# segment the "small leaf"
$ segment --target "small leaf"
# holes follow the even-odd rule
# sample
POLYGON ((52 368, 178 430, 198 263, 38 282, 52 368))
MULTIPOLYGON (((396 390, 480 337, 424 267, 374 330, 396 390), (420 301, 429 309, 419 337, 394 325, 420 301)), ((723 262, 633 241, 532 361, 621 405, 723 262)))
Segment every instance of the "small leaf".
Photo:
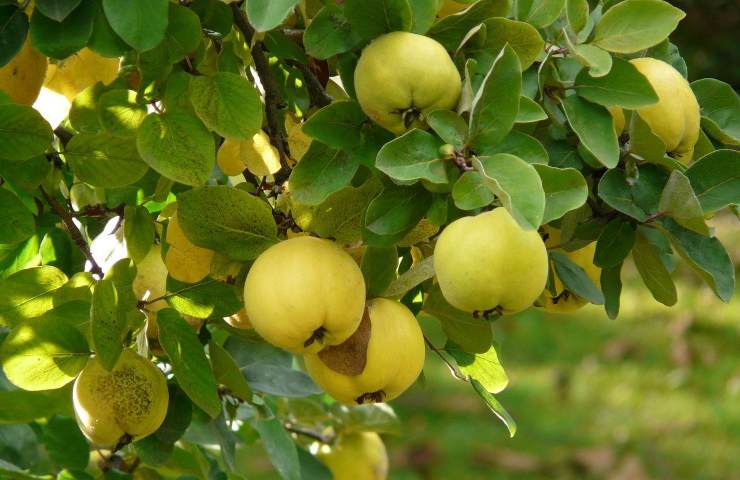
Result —
POLYGON ((298 164, 293 170, 290 177, 291 193, 296 202, 306 205, 317 205, 323 202, 331 194, 348 185, 359 167, 359 162, 356 156, 341 150, 336 150, 318 142, 313 142, 298 164))
POLYGON ((115 89, 101 93, 96 100, 97 114, 100 125, 112 135, 119 137, 135 137, 137 131, 141 124, 147 116, 147 110, 146 106, 136 101, 136 92, 124 89, 115 89))
POLYGON ((495 348, 492 346, 482 353, 470 353, 463 350, 452 341, 448 341, 445 347, 445 351, 449 353, 455 360, 458 366, 462 372, 479 383, 488 392, 492 394, 498 393, 506 388, 508 384, 508 377, 499 360, 495 348))
POLYGON ((483 55, 495 55, 503 49, 506 44, 510 45, 516 53, 519 59, 522 71, 527 70, 538 58, 544 47, 544 41, 537 29, 528 23, 508 19, 501 17, 494 17, 486 20, 483 24, 486 29, 485 43, 478 47, 465 47, 471 56, 480 60, 483 55))
POLYGON ((250 23, 257 32, 265 32, 273 29, 281 24, 293 10, 299 2, 299 0, 251 0, 246 3, 245 9, 250 23))
POLYGON ((596 305, 602 305, 604 302, 604 297, 602 293, 581 267, 577 265, 565 254, 557 251, 550 251, 550 256, 553 261, 556 274, 566 288, 568 290, 579 297, 583 298, 596 305))
POLYGON ((533 25, 538 28, 544 28, 555 22, 559 17, 561 12, 565 6, 565 0, 519 0, 517 3, 517 17, 533 25))
POLYGON ((659 221, 659 225, 668 233, 672 244, 678 252, 712 289, 717 296, 724 302, 729 302, 733 295, 735 284, 735 271, 731 260, 725 249, 717 238, 703 236, 683 227, 670 218, 664 218, 659 221))
POLYGON ((86 365, 90 354, 87 343, 81 333, 70 324, 50 318, 41 317, 27 320, 16 326, 0 345, 0 355, 3 371, 10 382, 22 389, 33 391, 47 390, 60 388, 74 380, 77 375, 86 365))
POLYGON ((353 30, 364 39, 369 40, 377 37, 385 33, 396 31, 410 31, 412 24, 412 13, 408 0, 347 0, 344 2, 346 15, 352 25, 353 30))
POLYGON ((253 394, 250 388, 235 361, 227 351, 212 340, 209 344, 209 352, 211 364, 217 383, 226 386, 232 394, 246 402, 251 402, 253 394))
POLYGON ((635 109, 654 104, 658 101, 657 95, 648 81, 630 62, 614 57, 611 71, 605 76, 596 78, 581 70, 576 78, 574 86, 578 95, 592 102, 608 107, 617 106, 629 109, 635 109))
POLYGON ((631 155, 643 160, 660 165, 664 162, 666 147, 665 143, 656 135, 651 130, 648 124, 641 118, 639 114, 632 114, 628 131, 630 140, 629 147, 631 155))
POLYGON ((0 104, 0 159, 12 161, 23 161, 42 154, 51 147, 51 142, 53 137, 51 128, 41 114, 30 106, 11 104, 0 104))
POLYGON ((0 217, 0 244, 11 244, 21 242, 33 236, 36 230, 36 226, 33 215, 18 197, 8 190, 0 187, 0 211, 2 214, 0 217))
POLYGON ((518 58, 511 46, 507 45, 502 50, 499 56, 487 74, 481 86, 473 99, 470 118, 469 135, 471 147, 475 150, 499 143, 509 132, 513 126, 519 109, 519 96, 521 89, 522 77, 518 58))
POLYGON ((538 228, 541 224, 545 209, 545 195, 540 178, 533 166, 515 156, 503 153, 488 157, 473 158, 473 167, 483 176, 489 189, 500 199, 503 205, 523 229, 530 230, 538 228))
POLYGON ((673 306, 677 300, 677 294, 675 285, 670 275, 662 261, 656 249, 650 242, 648 238, 638 230, 632 253, 633 259, 643 281, 650 291, 655 299, 661 303, 668 306, 673 306))
POLYGON ((578 170, 570 168, 562 169, 539 164, 535 164, 534 167, 540 177, 545 194, 545 212, 541 223, 545 224, 560 218, 568 212, 576 209, 585 204, 588 194, 588 187, 584 178, 578 170))
POLYGON ((690 181, 694 191, 704 211, 708 213, 716 211, 732 204, 740 204, 740 152, 733 150, 717 150, 701 158, 692 164, 685 174, 690 181))
POLYGON ((484 178, 480 173, 471 171, 463 174, 454 184, 452 192, 452 197, 456 206, 462 210, 475 210, 491 204, 494 200, 494 195, 488 187, 484 178))
POLYGON ((404 294, 425 281, 434 277, 434 270, 433 257, 430 256, 412 266, 409 270, 406 271, 393 281, 383 293, 379 296, 389 298, 401 298, 404 294))
POLYGON ((656 45, 665 39, 676 27, 681 19, 685 18, 685 13, 679 9, 662 0, 626 0, 610 8, 601 18, 595 26, 593 44, 612 52, 621 53, 633 53, 656 45))
POLYGON ((178 195, 178 218, 188 239, 197 246, 222 252, 237 260, 252 260, 277 241, 277 229, 269 205, 246 191, 225 186, 206 186, 187 191, 178 195))
POLYGON ((170 359, 177 383, 196 405, 213 418, 222 413, 221 401, 218 396, 216 381, 198 337, 187 322, 180 317, 174 310, 168 309, 159 310, 157 320, 160 333, 159 337, 160 343, 170 359))
POLYGON ((368 295, 370 297, 375 297, 385 290, 395 278, 398 265, 398 260, 399 256, 395 247, 380 247, 368 246, 362 257, 361 268, 364 277, 368 295))
POLYGON ((700 204, 693 190, 688 178, 678 170, 671 171, 671 173, 661 195, 659 206, 659 211, 671 216, 674 220, 682 226, 705 236, 710 236, 710 231, 704 220, 703 212, 700 204))
POLYGON ((645 165, 639 169, 639 177, 630 184, 624 171, 620 169, 609 170, 600 180, 598 186, 598 196, 613 208, 641 222, 645 221, 647 217, 658 212, 658 203, 668 177, 667 173, 659 167, 652 165, 645 165))
POLYGON ((475 2, 463 12, 455 15, 448 16, 436 22, 426 34, 441 43, 448 51, 455 51, 460 45, 463 40, 473 28, 480 24, 483 19, 488 19, 492 17, 505 17, 509 11, 511 4, 511 0, 480 0, 475 2))
POLYGON ((519 108, 515 122, 518 123, 534 123, 545 120, 548 118, 547 114, 539 104, 533 100, 525 96, 521 96, 519 102, 519 108))
POLYGON ((133 205, 126 205, 124 211, 124 236, 129 257, 137 263, 143 259, 151 249, 155 236, 155 229, 154 220, 145 207, 133 205))
POLYGON ((604 307, 607 314, 610 319, 616 319, 618 315, 620 306, 620 300, 622 288, 621 274, 622 264, 620 263, 613 267, 602 269, 600 279, 601 286, 605 298, 604 307))
POLYGON ((636 227, 631 223, 619 218, 615 218, 607 224, 599 237, 594 255, 594 264, 604 269, 616 267, 621 264, 628 255, 634 245, 636 232, 636 227))
POLYGON ((452 145, 457 151, 461 151, 466 143, 468 126, 464 119, 454 112, 449 110, 436 110, 429 113, 426 118, 426 122, 435 133, 445 142, 452 145))
POLYGON ((367 209, 365 217, 365 228, 363 235, 368 245, 383 246, 389 246, 394 244, 412 230, 425 214, 428 209, 432 199, 432 194, 420 185, 416 185, 410 187, 394 186, 386 186, 379 196, 373 199, 367 209))
POLYGON ((92 33, 95 10, 94 5, 90 2, 83 2, 60 23, 44 15, 37 9, 32 16, 30 26, 30 32, 33 46, 41 53, 54 59, 61 60, 66 58, 85 47, 92 33))
POLYGON ((437 184, 446 184, 449 180, 447 175, 446 166, 449 162, 440 151, 442 143, 437 137, 423 130, 414 129, 384 145, 377 154, 376 167, 393 179, 403 183, 412 182, 424 179, 437 184))
POLYGON ((0 289, 3 293, 0 297, 0 326, 12 327, 24 320, 36 317, 53 308, 54 304, 54 295, 68 280, 67 276, 60 270, 51 266, 42 266, 19 271, 0 281, 0 289))
POLYGON ((518 130, 512 130, 502 141, 495 145, 488 145, 476 152, 480 156, 489 156, 501 153, 511 154, 520 158, 530 164, 548 164, 548 154, 543 145, 537 139, 518 130))
POLYGON ((167 292, 180 292, 167 298, 168 304, 183 315, 188 315, 195 318, 222 318, 236 313, 243 307, 243 303, 236 295, 234 286, 222 282, 207 280, 197 285, 187 284, 168 276, 167 283, 167 292))
POLYGON ((323 7, 313 19, 304 32, 303 39, 307 53, 313 57, 321 60, 325 60, 335 55, 343 53, 353 49, 362 43, 362 39, 352 27, 345 15, 344 10, 341 6, 330 4, 323 7))
POLYGON ((106 17, 113 30, 128 44, 137 50, 143 52, 154 48, 164 40, 169 18, 168 0, 103 0, 103 6, 106 17))
POLYGON ((702 125, 711 136, 727 145, 740 145, 740 97, 730 85, 715 79, 701 79, 691 83, 691 87, 694 92, 701 107, 702 125))
POLYGON ((160 115, 156 114, 149 114, 139 128, 137 139, 137 147, 142 159, 153 169, 167 178, 186 185, 197 186, 205 184, 211 174, 215 161, 215 144, 213 136, 198 118, 190 114, 182 112, 171 112, 160 115))
POLYGON ((515 436, 517 429, 516 423, 514 420, 506 410, 496 399, 490 392, 486 391, 484 387, 476 380, 472 378, 471 383, 476 392, 484 401, 488 407, 504 424, 507 428, 511 438, 515 436))
POLYGON ((51 19, 57 22, 62 22, 81 2, 81 0, 36 0, 36 9, 51 19))
POLYGON ((588 73, 591 77, 598 78, 609 74, 613 66, 613 58, 609 53, 595 46, 586 44, 587 45, 574 45, 572 52, 575 59, 584 66, 588 68, 588 73))
POLYGON ((331 104, 314 113, 303 125, 303 133, 320 141, 331 147, 339 149, 350 149, 356 146, 361 142, 362 126, 368 120, 357 102, 351 101, 339 101, 331 104))
POLYGON ((444 332, 452 343, 447 345, 446 349, 457 360, 464 372, 486 383, 489 388, 500 392, 506 385, 508 380, 505 373, 496 360, 497 368, 490 373, 487 365, 479 363, 480 372, 476 372, 472 366, 479 358, 471 354, 484 354, 493 351, 494 357, 496 352, 492 348, 493 335, 490 322, 484 319, 474 317, 468 312, 464 312, 453 307, 444 299, 438 285, 434 285, 426 296, 422 310, 437 319, 440 323, 444 332), (484 381, 482 377, 487 377, 490 381, 484 381), (453 347, 454 351, 449 349, 453 347))
POLYGON ((279 419, 274 416, 268 419, 255 419, 252 424, 259 434, 265 449, 273 464, 283 480, 301 480, 300 464, 298 458, 297 448, 294 441, 285 429, 279 419))
POLYGON ((613 168, 619 163, 619 146, 616 134, 614 130, 612 118, 607 109, 601 106, 582 99, 576 95, 569 95, 562 103, 566 116, 571 127, 587 150, 603 165, 608 168, 613 168))
POLYGON ((63 156, 69 163, 75 175, 85 182, 93 186, 108 188, 122 187, 133 184, 142 178, 150 168, 141 158, 133 138, 126 138, 116 137, 106 133, 80 133, 72 138, 67 145, 63 156))
POLYGON ((235 73, 219 72, 212 76, 191 76, 189 92, 190 98, 197 114, 207 127, 224 137, 245 140, 251 139, 261 128, 263 118, 262 103, 259 93, 249 80, 235 73))
POLYGON ((574 33, 580 32, 586 25, 589 15, 589 5, 587 0, 566 0, 566 15, 569 24, 574 33))

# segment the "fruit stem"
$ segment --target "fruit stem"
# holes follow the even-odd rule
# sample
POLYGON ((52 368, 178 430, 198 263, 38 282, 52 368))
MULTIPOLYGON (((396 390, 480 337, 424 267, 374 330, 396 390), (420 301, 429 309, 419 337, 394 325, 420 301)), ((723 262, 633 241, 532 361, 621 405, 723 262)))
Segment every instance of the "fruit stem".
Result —
POLYGON ((378 391, 365 393, 360 396, 355 400, 358 405, 361 405, 367 403, 382 403, 386 395, 382 389, 378 391))
POLYGON ((469 381, 468 377, 461 373, 444 355, 441 350, 434 346, 430 340, 424 334, 424 340, 427 345, 434 353, 438 355, 447 366, 451 372, 453 376, 459 380, 466 382, 469 381))
POLYGON ((311 336, 304 343, 304 347, 308 347, 315 342, 323 343, 323 341, 326 331, 325 327, 320 327, 314 331, 311 336))

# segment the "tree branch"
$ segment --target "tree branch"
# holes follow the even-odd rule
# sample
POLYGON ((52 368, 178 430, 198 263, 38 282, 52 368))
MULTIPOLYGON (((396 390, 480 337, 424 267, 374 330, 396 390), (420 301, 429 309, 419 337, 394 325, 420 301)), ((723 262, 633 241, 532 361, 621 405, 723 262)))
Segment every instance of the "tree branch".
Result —
POLYGON ((318 441, 325 444, 332 444, 333 438, 325 436, 315 431, 295 426, 290 423, 285 423, 284 426, 287 431, 308 437, 318 441))
MULTIPOLYGON (((255 68, 265 92, 265 103, 268 133, 272 144, 277 148, 280 159, 281 168, 274 176, 275 184, 280 185, 289 177, 291 169, 290 164, 290 154, 287 140, 281 124, 280 106, 282 102, 275 79, 269 65, 262 42, 256 42, 251 50, 255 68)), ((239 3, 230 3, 235 23, 244 36, 247 43, 251 43, 254 36, 254 30, 249 23, 245 13, 240 7, 239 3)))
POLYGON ((57 200, 47 193, 43 187, 39 187, 42 194, 56 215, 60 217, 66 228, 72 240, 91 264, 91 272, 101 278, 104 276, 103 270, 97 263, 92 254, 88 245, 81 232, 75 224, 72 217, 71 213, 64 208, 57 200))

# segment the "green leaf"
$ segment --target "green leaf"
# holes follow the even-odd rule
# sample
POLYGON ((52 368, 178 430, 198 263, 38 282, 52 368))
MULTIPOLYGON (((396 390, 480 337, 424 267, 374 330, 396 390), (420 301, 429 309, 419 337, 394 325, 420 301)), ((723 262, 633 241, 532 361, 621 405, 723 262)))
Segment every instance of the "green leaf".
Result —
POLYGON ((425 0, 408 0, 410 6, 412 11, 412 24, 411 31, 414 33, 423 34, 427 32, 435 20, 438 8, 437 2, 425 0))
POLYGON ((391 246, 401 239, 416 226, 428 209, 433 195, 419 184, 408 187, 389 185, 385 187, 381 193, 370 202, 365 215, 365 228, 363 234, 365 240, 369 245, 380 246, 391 246))
POLYGON ((388 32, 399 31, 410 31, 412 24, 412 11, 408 0, 348 0, 344 2, 346 15, 352 25, 353 30, 364 39, 370 40, 388 32))
POLYGON ((0 159, 15 161, 22 161, 42 154, 51 147, 51 143, 53 136, 51 128, 39 112, 29 106, 12 104, 1 104, 0 109, 0 159))
POLYGON ((49 18, 57 22, 62 22, 81 2, 81 0, 36 0, 36 9, 49 18))
POLYGON ((611 71, 605 76, 597 78, 591 76, 584 70, 580 72, 576 78, 574 86, 578 95, 594 103, 609 107, 617 106, 629 109, 635 109, 654 104, 658 101, 657 95, 648 81, 630 62, 614 57, 611 71))
POLYGON ((636 227, 631 223, 619 218, 615 218, 607 224, 599 237, 594 256, 594 264, 604 269, 616 267, 621 264, 628 255, 634 245, 636 232, 636 227))
POLYGON ((0 216, 0 244, 9 244, 21 242, 29 238, 35 234, 36 227, 33 215, 16 195, 4 188, 0 188, 0 216))
POLYGON ((662 165, 664 161, 666 149, 665 143, 656 135, 652 131, 645 121, 637 114, 632 114, 628 131, 630 140, 629 147, 631 156, 656 164, 662 165))
POLYGON ((191 422, 193 414, 192 403, 184 392, 174 384, 169 384, 169 399, 167 413, 162 424, 156 432, 142 439, 137 440, 134 444, 137 454, 142 461, 150 465, 159 465, 168 461, 174 452, 174 444, 184 435, 191 422))
POLYGON ((8 380, 18 387, 26 390, 35 391, 57 389, 74 380, 87 363, 90 353, 87 343, 81 333, 71 325, 51 318, 40 317, 27 320, 16 326, 0 346, 0 357, 3 370, 8 380))
POLYGON ((137 50, 143 52, 154 48, 164 40, 168 24, 168 0, 103 0, 103 6, 107 20, 114 31, 128 44, 137 50))
POLYGON ((265 32, 273 29, 281 24, 293 10, 300 0, 251 0, 246 2, 245 9, 250 23, 257 32, 265 32))
POLYGON ((515 122, 518 123, 534 123, 545 120, 548 118, 547 114, 539 104, 533 100, 522 95, 519 100, 519 107, 515 122))
POLYGON ((224 37, 230 33, 233 23, 233 13, 227 4, 218 0, 194 0, 188 6, 200 17, 203 28, 205 30, 217 33, 224 37))
POLYGON ((30 32, 33 46, 41 53, 52 58, 60 60, 66 58, 85 47, 92 33, 95 10, 94 5, 88 2, 83 2, 60 23, 44 15, 37 9, 32 16, 30 26, 30 32))
POLYGON ((357 102, 351 101, 339 101, 331 104, 314 113, 303 125, 302 132, 333 148, 340 149, 350 149, 356 146, 361 142, 362 126, 368 119, 357 102))
POLYGON ((178 195, 178 218, 184 231, 191 242, 199 246, 222 252, 237 260, 252 260, 277 241, 277 229, 269 205, 245 191, 225 186, 209 186, 189 190, 178 195))
POLYGON ((516 423, 514 420, 506 410, 496 399, 493 395, 489 392, 476 380, 472 378, 471 384, 478 395, 483 399, 487 406, 504 424, 507 428, 512 439, 516 433, 517 428, 516 423))
POLYGON ((69 391, 64 389, 33 392, 21 390, 0 391, 0 424, 31 423, 35 420, 53 415, 67 413, 70 409, 69 391))
POLYGON ((175 63, 181 60, 191 53, 196 51, 201 41, 201 26, 200 19, 197 14, 190 9, 184 6, 170 3, 169 8, 169 17, 167 29, 163 44, 168 54, 171 63, 175 63))
POLYGON ((542 220, 545 210, 545 195, 540 177, 532 165, 513 155, 503 153, 487 157, 473 158, 473 167, 483 176, 489 189, 495 194, 519 225, 526 230, 536 229, 542 224, 542 220))
POLYGON ((67 282, 67 276, 59 269, 49 266, 43 266, 18 271, 0 282, 0 292, 4 292, 0 296, 0 326, 12 327, 24 320, 36 317, 53 308, 54 304, 53 294, 67 282))
POLYGON ((442 142, 435 136, 423 130, 413 129, 412 130, 384 145, 377 154, 376 167, 394 180, 405 183, 424 179, 437 184, 444 184, 449 182, 445 165, 450 161, 441 154, 440 149, 442 142))
POLYGON ((391 283, 388 287, 380 296, 388 298, 400 298, 413 288, 434 277, 434 270, 433 257, 430 256, 415 264, 391 283))
POLYGON ((94 0, 95 8, 95 14, 93 22, 93 30, 90 38, 88 42, 88 48, 105 57, 113 58, 122 56, 131 49, 115 32, 110 25, 106 17, 101 0, 94 0))
POLYGON ((68 117, 71 127, 79 133, 96 133, 101 132, 102 127, 98 118, 97 107, 98 101, 101 95, 106 91, 106 87, 101 82, 97 82, 82 90, 72 101, 68 117))
POLYGON ((215 378, 197 335, 186 321, 176 312, 170 309, 159 310, 157 320, 160 332, 159 337, 160 343, 170 359, 173 371, 178 384, 194 403, 213 418, 221 414, 222 406, 217 391, 217 386, 215 378))
POLYGON ((588 194, 588 187, 584 178, 578 170, 571 168, 562 169, 539 164, 535 164, 534 167, 540 177, 545 194, 545 212, 541 223, 546 224, 560 218, 568 212, 576 209, 585 204, 588 194))
POLYGON ((190 99, 197 114, 207 127, 224 137, 245 140, 251 139, 261 128, 263 117, 263 106, 259 93, 249 80, 237 74, 228 72, 219 72, 212 76, 191 76, 189 91, 190 99))
POLYGON ((614 130, 612 117, 605 107, 589 102, 576 95, 570 95, 562 101, 565 114, 571 127, 578 137, 584 147, 603 165, 608 168, 613 168, 619 163, 619 146, 617 136, 614 130))
POLYGON ((486 20, 483 24, 486 29, 485 42, 478 48, 466 48, 473 57, 480 60, 481 54, 488 55, 496 55, 507 44, 515 51, 519 59, 522 71, 527 70, 539 56, 544 48, 544 41, 537 29, 528 23, 508 19, 501 17, 494 17, 486 20))
POLYGON ((122 187, 135 183, 145 175, 150 167, 140 157, 135 141, 131 138, 116 137, 107 133, 81 133, 73 137, 68 143, 63 156, 69 163, 75 175, 85 182, 93 186, 108 188, 122 187))
POLYGON ((337 150, 318 142, 312 142, 311 146, 290 174, 291 195, 296 202, 305 205, 319 205, 333 193, 348 185, 359 167, 358 157, 343 150, 337 150))
POLYGON ((460 45, 463 40, 473 28, 481 24, 482 20, 488 19, 492 17, 503 17, 507 15, 510 9, 511 4, 511 0, 478 0, 462 13, 448 16, 434 23, 427 35, 441 43, 448 51, 455 51, 460 45))
POLYGON ((38 187, 48 178, 52 168, 52 164, 45 156, 41 155, 19 162, 2 162, 0 159, 0 175, 15 186, 30 193, 35 192, 38 187))
POLYGON ((581 267, 576 265, 566 254, 556 251, 549 252, 557 275, 567 290, 580 297, 587 300, 593 304, 600 305, 604 304, 604 297, 602 293, 581 267))
POLYGON ((544 28, 555 22, 565 6, 565 0, 519 0, 517 3, 517 18, 522 20, 539 28, 544 28))
POLYGON ((500 143, 482 148, 476 153, 480 156, 488 156, 503 153, 514 155, 531 164, 548 164, 548 154, 544 147, 537 139, 518 130, 512 130, 500 143))
POLYGON ((610 8, 601 18, 595 26, 593 44, 612 52, 621 53, 634 53, 653 46, 663 41, 676 27, 681 19, 685 18, 685 13, 679 9, 662 0, 627 0, 610 8))
POLYGON ((230 393, 246 402, 251 402, 253 394, 242 373, 239 367, 229 353, 223 347, 212 341, 209 344, 210 361, 217 383, 223 385, 229 389, 230 393))
POLYGON ((480 173, 472 171, 464 173, 454 184, 452 192, 452 197, 455 204, 460 210, 475 210, 491 204, 494 200, 494 195, 488 187, 484 178, 480 173))
POLYGON ((114 89, 102 93, 97 99, 96 103, 98 120, 100 125, 112 135, 119 137, 135 137, 137 131, 147 115, 147 110, 146 106, 136 101, 136 92, 130 90, 120 89, 114 89))
POLYGON ((395 247, 382 247, 368 246, 362 257, 361 268, 365 281, 368 297, 374 297, 379 296, 391 283, 395 279, 399 256, 395 247))
MULTIPOLYGON (((423 311, 437 319, 452 345, 448 344, 447 348, 454 344, 455 352, 447 350, 454 357, 465 365, 469 365, 477 360, 472 354, 479 354, 492 351, 493 336, 490 322, 484 319, 474 317, 468 312, 463 312, 450 305, 444 298, 437 284, 426 295, 423 306, 423 311)), ((502 368, 499 372, 492 372, 494 376, 493 381, 485 383, 498 392, 506 386, 507 380, 502 368), (503 377, 497 376, 503 373, 503 377)), ((477 378, 474 370, 464 370, 466 373, 477 378)), ((480 376, 488 376, 487 371, 483 369, 480 376)))
POLYGON ((731 259, 722 245, 717 238, 703 236, 683 227, 670 218, 664 218, 659 221, 660 226, 668 233, 672 244, 678 252, 712 289, 717 296, 724 302, 729 302, 733 295, 735 283, 735 273, 731 259))
POLYGON ((154 241, 155 235, 155 229, 154 220, 146 208, 142 206, 130 205, 126 205, 124 211, 124 236, 129 257, 137 264, 145 257, 150 250, 154 241))
POLYGON ((456 151, 461 151, 466 143, 467 140, 468 126, 464 119, 454 112, 450 110, 436 110, 429 113, 426 118, 426 122, 433 131, 445 142, 452 145, 456 151))
POLYGON ((513 126, 518 113, 522 79, 520 66, 518 58, 511 46, 507 45, 503 49, 487 74, 481 86, 473 99, 469 127, 469 135, 471 148, 475 151, 499 143, 509 132, 513 126))
POLYGON ((645 221, 647 217, 658 212, 659 199, 668 177, 667 173, 659 167, 647 165, 641 168, 639 177, 630 184, 625 172, 620 169, 614 169, 605 173, 598 185, 598 196, 613 208, 641 222, 645 221))
POLYGON ((78 470, 84 470, 88 465, 90 454, 90 448, 87 441, 77 425, 74 418, 59 416, 53 416, 43 427, 43 431, 41 438, 45 448, 51 459, 57 467, 78 470))
POLYGON ((330 4, 323 7, 313 19, 304 32, 303 39, 307 53, 316 59, 324 60, 336 55, 349 51, 361 44, 362 40, 346 18, 344 8, 340 6, 330 4))
POLYGON ((613 66, 613 59, 611 55, 604 50, 592 45, 584 44, 586 45, 576 45, 572 47, 572 52, 575 59, 582 65, 588 68, 588 73, 591 77, 598 78, 609 74, 613 66))
POLYGON ((669 273, 661 259, 657 250, 650 242, 648 238, 639 230, 638 230, 632 252, 632 256, 636 267, 643 281, 657 301, 668 306, 674 306, 677 300, 677 294, 675 285, 669 273))
POLYGON ((10 5, 0 5, 0 44, 4 45, 0 52, 0 67, 4 66, 12 60, 21 49, 26 38, 29 26, 28 18, 24 11, 11 3, 10 5))
POLYGON ((600 281, 605 300, 604 305, 605 311, 610 319, 616 319, 618 315, 620 306, 620 300, 622 288, 621 274, 622 264, 620 263, 615 266, 602 269, 600 277, 600 281))
POLYGON ((93 346, 97 356, 106 369, 111 370, 115 365, 123 349, 123 339, 128 330, 128 326, 123 316, 119 314, 119 297, 112 275, 101 280, 95 287, 92 298, 91 321, 91 332, 93 346))
POLYGON ((662 212, 670 216, 678 223, 684 227, 705 236, 711 236, 710 228, 705 223, 702 209, 698 199, 693 190, 689 179, 678 170, 672 171, 664 188, 661 196, 658 209, 662 212))
POLYGON ((279 419, 274 416, 268 419, 257 419, 253 420, 252 425, 259 434, 265 449, 273 465, 283 480, 301 480, 301 474, 297 448, 294 441, 285 429, 279 419))
POLYGON ((707 132, 713 137, 727 145, 740 145, 740 97, 730 85, 715 79, 701 79, 691 83, 691 87, 694 92, 701 107, 702 125, 707 132))
POLYGON ((692 164, 685 173, 689 180, 704 212, 711 213, 732 204, 740 204, 740 152, 733 150, 717 150, 701 158, 692 164))
POLYGON ((171 277, 167 278, 167 291, 178 293, 167 298, 168 304, 183 315, 187 315, 197 318, 222 318, 233 314, 243 308, 243 302, 236 296, 234 286, 211 280, 207 280, 196 286, 177 281, 171 277))
POLYGON ((460 370, 469 377, 477 382, 488 392, 492 394, 498 393, 505 389, 508 384, 508 377, 498 358, 495 348, 491 344, 483 353, 471 353, 464 350, 452 341, 448 341, 444 349, 454 358, 460 370))
POLYGON ((586 26, 589 15, 589 5, 587 0, 566 0, 566 16, 572 30, 575 33, 579 32, 586 26))
POLYGON ((137 147, 142 159, 153 169, 167 178, 186 185, 197 186, 205 184, 211 174, 215 161, 215 142, 213 136, 198 118, 190 114, 182 112, 171 112, 160 115, 149 114, 140 127, 137 136, 137 147))

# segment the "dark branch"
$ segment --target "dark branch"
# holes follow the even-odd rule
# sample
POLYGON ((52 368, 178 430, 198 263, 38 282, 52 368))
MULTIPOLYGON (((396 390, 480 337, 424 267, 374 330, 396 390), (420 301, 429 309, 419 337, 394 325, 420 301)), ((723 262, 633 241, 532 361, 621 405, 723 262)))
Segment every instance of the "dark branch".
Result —
POLYGON ((75 134, 61 126, 58 126, 54 131, 54 133, 59 139, 63 147, 66 147, 67 144, 75 134))
POLYGON ((75 224, 72 217, 71 213, 67 210, 53 197, 47 193, 43 187, 39 187, 42 194, 56 215, 60 217, 66 228, 72 240, 91 264, 91 272, 101 278, 105 275, 102 268, 98 265, 93 256, 88 245, 81 232, 75 224))
POLYGON ((286 423, 284 426, 287 431, 308 437, 318 441, 325 444, 331 444, 334 438, 325 436, 315 431, 295 426, 290 423, 286 423))

